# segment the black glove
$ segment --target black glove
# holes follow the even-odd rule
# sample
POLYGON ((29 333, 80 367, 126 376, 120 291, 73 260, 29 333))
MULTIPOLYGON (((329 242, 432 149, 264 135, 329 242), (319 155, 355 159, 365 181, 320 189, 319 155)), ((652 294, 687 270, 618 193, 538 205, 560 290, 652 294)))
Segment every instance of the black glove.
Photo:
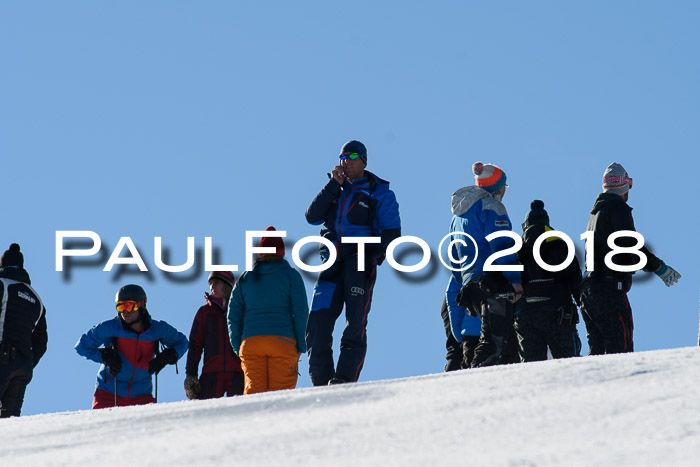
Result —
POLYGON ((184 387, 186 395, 190 400, 198 399, 201 391, 201 385, 196 375, 187 375, 184 383, 184 387))
POLYGON ((166 365, 170 364, 174 364, 177 362, 178 358, 177 352, 172 348, 167 348, 162 352, 156 355, 156 357, 149 362, 148 369, 149 374, 153 375, 152 374, 160 372, 166 365))
POLYGON ((103 363, 108 369, 110 374, 114 376, 118 374, 122 367, 122 360, 117 350, 113 348, 102 348, 100 350, 102 357, 103 363))
POLYGON ((464 307, 468 307, 470 304, 468 288, 470 286, 466 285, 463 285, 465 286, 462 286, 456 297, 456 303, 460 306, 464 307))

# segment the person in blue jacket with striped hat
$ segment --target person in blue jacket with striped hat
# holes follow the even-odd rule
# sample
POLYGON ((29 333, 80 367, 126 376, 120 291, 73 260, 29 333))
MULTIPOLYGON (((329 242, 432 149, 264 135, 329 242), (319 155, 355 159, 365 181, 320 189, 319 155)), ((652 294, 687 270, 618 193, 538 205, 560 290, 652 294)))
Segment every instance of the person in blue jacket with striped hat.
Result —
MULTIPOLYGON (((309 361, 309 373, 314 386, 352 382, 357 382, 364 363, 367 346, 366 328, 376 276, 377 266, 382 263, 386 249, 390 242, 401 236, 401 225, 397 200, 388 182, 367 171, 367 150, 364 144, 355 139, 344 144, 338 157, 339 162, 329 175, 330 179, 310 204, 306 212, 306 219, 312 225, 322 225, 321 235, 332 243, 337 257, 332 266, 319 274, 314 290, 306 333, 309 361), (345 306, 346 325, 341 340, 337 366, 333 365, 332 336, 335 323, 342 311, 345 306), (363 264, 360 264, 359 245, 341 241, 348 237, 379 237, 380 243, 366 244, 363 264)), ((322 245, 320 251, 323 263, 328 261, 330 253, 326 245, 322 245)))
POLYGON ((146 308, 147 297, 144 289, 133 283, 120 288, 116 295, 117 316, 97 325, 81 336, 75 347, 78 354, 90 360, 101 363, 98 373, 92 408, 97 409, 118 406, 139 405, 157 402, 153 395, 152 374, 160 372, 167 364, 174 364, 187 352, 188 344, 186 336, 166 322, 152 319, 146 308), (161 343, 166 347, 161 353, 158 348, 161 343))
MULTIPOLYGON (((522 279, 519 271, 484 271, 487 258, 513 245, 513 240, 506 237, 499 237, 488 241, 485 237, 503 230, 512 230, 511 222, 502 200, 507 188, 505 172, 496 165, 477 162, 472 166, 476 185, 464 187, 452 194, 452 218, 450 228, 452 236, 450 257, 458 261, 453 262, 451 284, 448 288, 447 297, 460 285, 456 300, 458 306, 450 308, 450 317, 456 340, 461 341, 465 313, 482 318, 479 341, 470 366, 477 367, 518 362, 517 345, 513 324, 514 304, 522 295, 522 279)), ((495 259, 495 266, 518 266, 517 256, 512 253, 495 259)))

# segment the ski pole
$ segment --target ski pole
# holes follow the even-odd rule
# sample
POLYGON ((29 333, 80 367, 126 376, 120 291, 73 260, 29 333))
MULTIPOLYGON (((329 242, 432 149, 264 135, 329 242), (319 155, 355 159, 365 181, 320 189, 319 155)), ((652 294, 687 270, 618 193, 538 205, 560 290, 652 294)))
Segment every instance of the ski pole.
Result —
MULTIPOLYGON (((114 406, 117 407, 118 405, 118 398, 117 375, 113 375, 114 379, 114 406)), ((117 352, 116 338, 114 337, 113 336, 112 341, 111 348, 117 352)))

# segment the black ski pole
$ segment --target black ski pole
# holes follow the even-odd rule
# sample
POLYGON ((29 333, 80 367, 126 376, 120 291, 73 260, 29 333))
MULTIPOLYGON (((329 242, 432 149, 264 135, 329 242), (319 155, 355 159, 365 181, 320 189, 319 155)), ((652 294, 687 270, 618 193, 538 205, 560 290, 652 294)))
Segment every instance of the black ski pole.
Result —
MULTIPOLYGON (((118 393, 117 388, 118 390, 117 383, 117 374, 113 375, 114 379, 114 406, 117 407, 118 405, 118 393)), ((114 338, 113 336, 112 341, 111 348, 117 351, 116 340, 115 336, 114 338)))

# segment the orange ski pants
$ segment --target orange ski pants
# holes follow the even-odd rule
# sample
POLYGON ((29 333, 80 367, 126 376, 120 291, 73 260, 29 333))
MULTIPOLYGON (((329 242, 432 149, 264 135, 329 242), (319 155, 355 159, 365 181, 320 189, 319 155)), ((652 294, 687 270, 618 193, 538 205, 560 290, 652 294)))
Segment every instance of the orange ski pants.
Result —
POLYGON ((249 394, 286 389, 292 389, 296 387, 298 372, 298 354, 296 348, 296 340, 287 337, 277 336, 251 336, 242 341, 239 354, 245 378, 244 394, 249 394))

